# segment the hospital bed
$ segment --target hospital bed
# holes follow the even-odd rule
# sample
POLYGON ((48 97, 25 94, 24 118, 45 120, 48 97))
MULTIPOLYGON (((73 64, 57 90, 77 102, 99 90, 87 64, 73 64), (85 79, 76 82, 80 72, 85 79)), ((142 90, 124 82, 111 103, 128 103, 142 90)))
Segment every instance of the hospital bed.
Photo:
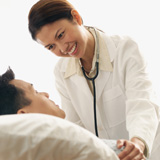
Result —
POLYGON ((20 114, 18 115, 8 115, 0 116, 0 160, 117 160, 119 159, 114 151, 107 145, 104 142, 88 131, 66 120, 57 117, 41 114, 20 114))

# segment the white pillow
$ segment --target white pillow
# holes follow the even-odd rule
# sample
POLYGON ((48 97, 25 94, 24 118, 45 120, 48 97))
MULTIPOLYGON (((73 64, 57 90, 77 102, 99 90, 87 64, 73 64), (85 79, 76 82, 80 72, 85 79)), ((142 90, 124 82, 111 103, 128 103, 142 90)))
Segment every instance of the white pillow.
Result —
POLYGON ((118 160, 118 158, 114 151, 106 145, 98 138, 88 131, 66 120, 52 116, 41 114, 20 114, 18 115, 10 115, 0 116, 0 160, 118 160))

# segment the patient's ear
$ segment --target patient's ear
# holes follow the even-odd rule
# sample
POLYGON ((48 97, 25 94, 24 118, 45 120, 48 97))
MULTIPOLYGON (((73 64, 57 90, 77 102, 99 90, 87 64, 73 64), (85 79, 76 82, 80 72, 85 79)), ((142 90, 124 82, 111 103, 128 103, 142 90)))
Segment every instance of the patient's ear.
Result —
POLYGON ((17 114, 21 114, 28 113, 26 109, 24 108, 22 108, 18 110, 17 113, 17 114))

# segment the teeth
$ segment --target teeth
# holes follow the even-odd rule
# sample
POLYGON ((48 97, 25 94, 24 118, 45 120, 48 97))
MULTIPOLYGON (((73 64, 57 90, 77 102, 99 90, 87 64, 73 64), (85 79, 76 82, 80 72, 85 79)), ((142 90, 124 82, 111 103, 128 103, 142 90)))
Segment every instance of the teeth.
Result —
POLYGON ((75 51, 76 47, 76 43, 72 48, 70 52, 67 53, 70 54, 71 54, 75 51))

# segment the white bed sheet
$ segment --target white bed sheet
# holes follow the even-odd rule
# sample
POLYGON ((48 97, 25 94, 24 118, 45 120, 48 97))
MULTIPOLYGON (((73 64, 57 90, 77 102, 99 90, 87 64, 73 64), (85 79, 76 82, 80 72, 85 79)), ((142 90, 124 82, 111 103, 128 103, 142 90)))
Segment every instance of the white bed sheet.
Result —
POLYGON ((18 115, 12 115, 0 116, 0 160, 118 160, 118 158, 114 151, 111 149, 98 138, 88 131, 68 121, 55 117, 47 115, 41 114, 22 114, 18 115))

